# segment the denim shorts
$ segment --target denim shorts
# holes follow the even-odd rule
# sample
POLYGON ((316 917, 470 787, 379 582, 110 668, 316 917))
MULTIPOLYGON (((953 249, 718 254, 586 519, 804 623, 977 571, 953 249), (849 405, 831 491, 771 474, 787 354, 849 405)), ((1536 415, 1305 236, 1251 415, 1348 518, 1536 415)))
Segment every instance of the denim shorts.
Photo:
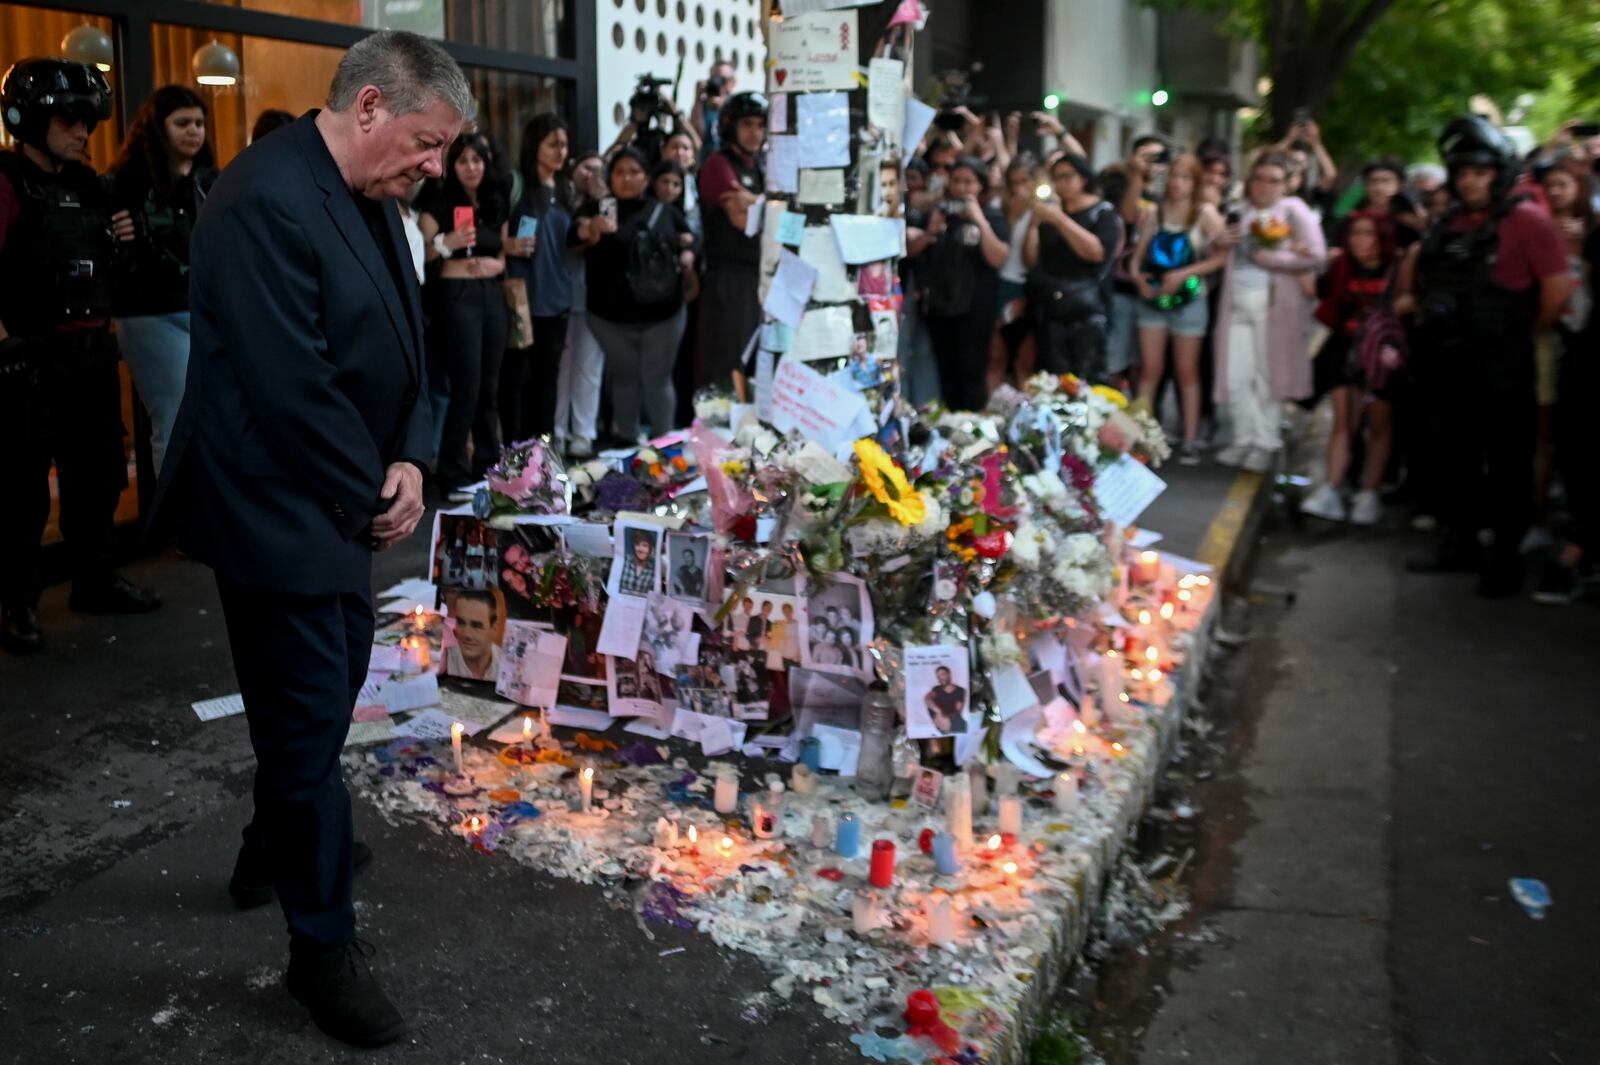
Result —
POLYGON ((1180 307, 1165 311, 1160 310, 1143 300, 1138 301, 1137 324, 1140 329, 1168 329, 1173 336, 1190 337, 1203 337, 1207 331, 1209 319, 1208 304, 1203 291, 1180 307))

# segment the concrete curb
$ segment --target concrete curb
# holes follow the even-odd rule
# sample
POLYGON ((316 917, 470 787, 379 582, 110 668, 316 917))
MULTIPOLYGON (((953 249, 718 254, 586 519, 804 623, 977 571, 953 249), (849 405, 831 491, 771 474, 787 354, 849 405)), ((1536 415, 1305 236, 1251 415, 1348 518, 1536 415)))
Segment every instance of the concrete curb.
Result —
POLYGON ((1029 991, 1007 1030, 994 1033, 992 1065, 1027 1065, 1031 1045, 1065 978, 1077 961, 1086 942, 1117 859, 1153 801, 1159 780, 1172 755, 1183 721, 1202 684, 1227 591, 1238 584, 1253 555, 1255 541, 1271 494, 1271 478, 1243 471, 1234 480, 1197 553, 1197 559, 1214 567, 1218 586, 1193 636, 1193 641, 1181 670, 1173 677, 1174 695, 1155 723, 1159 755, 1140 790, 1130 792, 1113 821, 1116 831, 1101 836, 1102 846, 1083 873, 1074 905, 1054 917, 1043 931, 1051 941, 1028 979, 1029 991))

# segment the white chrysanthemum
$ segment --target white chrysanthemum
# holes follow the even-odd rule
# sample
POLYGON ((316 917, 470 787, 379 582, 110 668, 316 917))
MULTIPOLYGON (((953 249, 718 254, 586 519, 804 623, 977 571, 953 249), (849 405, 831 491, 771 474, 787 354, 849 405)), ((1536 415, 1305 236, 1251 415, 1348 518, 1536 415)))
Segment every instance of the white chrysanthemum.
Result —
POLYGON ((918 493, 924 507, 924 518, 913 528, 919 538, 928 538, 941 534, 948 523, 947 516, 942 505, 930 492, 923 490, 918 493))

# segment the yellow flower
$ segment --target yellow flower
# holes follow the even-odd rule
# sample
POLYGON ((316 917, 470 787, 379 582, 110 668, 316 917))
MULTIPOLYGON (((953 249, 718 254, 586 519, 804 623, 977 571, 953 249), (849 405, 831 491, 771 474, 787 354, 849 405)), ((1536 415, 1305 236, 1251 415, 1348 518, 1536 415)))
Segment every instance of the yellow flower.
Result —
POLYGON ((1117 390, 1105 385, 1094 385, 1091 391, 1114 405, 1120 410, 1126 409, 1129 403, 1127 396, 1117 390))
POLYGON ((733 477, 738 477, 744 473, 746 468, 745 463, 741 460, 735 459, 721 463, 721 470, 726 476, 733 477))
POLYGON ((856 441, 854 449, 859 461, 862 481, 874 498, 885 505, 891 515, 902 525, 909 526, 919 524, 926 515, 925 503, 920 495, 911 488, 904 472, 872 438, 863 438, 856 441))

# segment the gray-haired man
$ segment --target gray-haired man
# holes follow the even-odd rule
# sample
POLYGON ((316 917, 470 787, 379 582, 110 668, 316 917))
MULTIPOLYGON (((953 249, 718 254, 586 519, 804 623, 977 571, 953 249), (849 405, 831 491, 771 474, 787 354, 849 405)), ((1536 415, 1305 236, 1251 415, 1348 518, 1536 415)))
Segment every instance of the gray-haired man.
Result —
POLYGON ((191 246, 192 351, 186 388, 158 500, 181 514, 180 543, 190 555, 214 567, 257 762, 254 811, 229 889, 241 906, 278 897, 291 934, 288 986, 326 1033, 358 1045, 379 1045, 403 1034, 404 1020, 380 989, 354 936, 352 806, 338 764, 356 696, 365 676, 374 628, 370 589, 372 554, 408 537, 423 515, 422 470, 430 449, 418 287, 393 198, 441 172, 443 151, 475 108, 464 76, 440 45, 412 34, 383 31, 356 44, 341 61, 324 108, 243 151, 219 178, 197 223, 191 246))

